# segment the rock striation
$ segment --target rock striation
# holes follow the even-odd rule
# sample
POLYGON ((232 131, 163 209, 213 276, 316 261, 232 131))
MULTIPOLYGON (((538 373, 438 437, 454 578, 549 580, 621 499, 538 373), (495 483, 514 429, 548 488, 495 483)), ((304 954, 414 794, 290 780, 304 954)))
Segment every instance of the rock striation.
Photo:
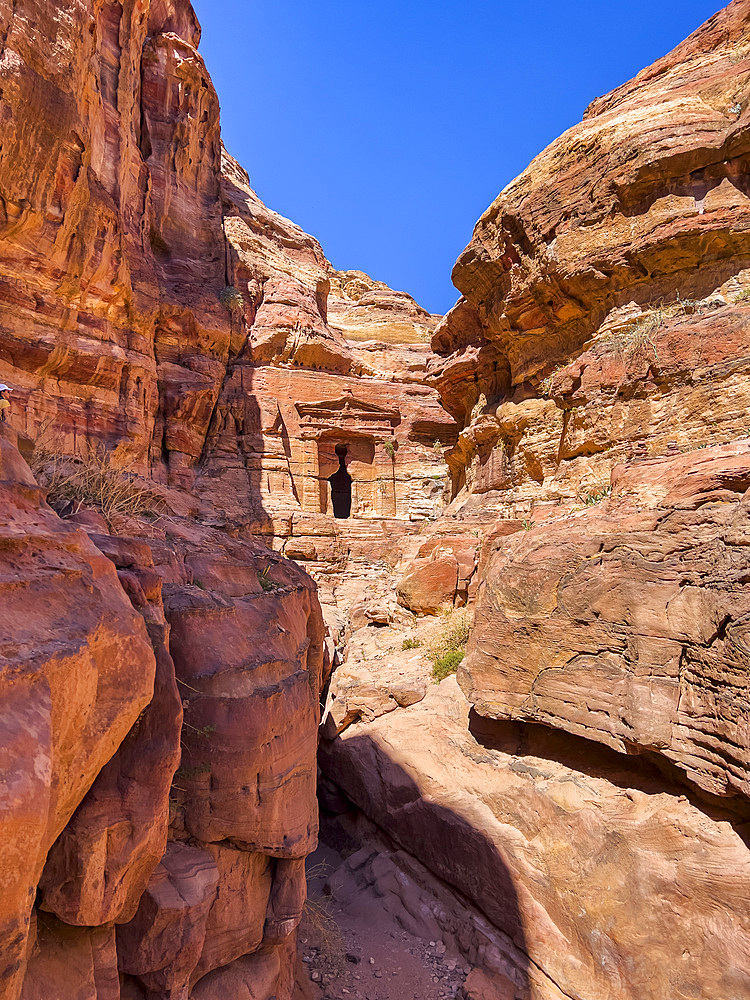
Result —
MULTIPOLYGON (((201 30, 186 0, 50 4, 21 0, 0 5, 0 371, 16 391, 7 434, 0 441, 4 504, 2 713, 4 872, 0 996, 187 997, 194 987, 207 997, 223 987, 202 984, 234 963, 254 997, 291 995, 295 930, 304 900, 303 858, 317 844, 316 761, 320 693, 330 664, 313 580, 253 536, 260 497, 229 519, 214 510, 195 487, 242 326, 227 307, 228 264, 218 99, 197 47, 201 30), (119 504, 104 502, 115 488, 119 504)), ((369 282, 380 319, 397 307, 415 321, 423 315, 410 300, 369 282)), ((440 413, 435 390, 423 389, 440 413)))
POLYGON ((295 971, 296 932, 306 901, 305 861, 318 843, 317 762, 324 833, 346 856, 347 883, 372 892, 405 931, 437 940, 468 1000, 670 1000, 709 996, 738 1000, 750 992, 748 521, 750 470, 749 0, 735 0, 669 55, 588 109, 584 121, 547 148, 484 214, 453 274, 462 299, 444 319, 358 271, 336 272, 314 238, 264 206, 221 141, 218 98, 197 48, 201 31, 188 0, 0 1, 0 377, 16 388, 9 422, 0 433, 1 754, 0 1000, 95 997, 99 1000, 293 1000, 322 990, 295 971))
POLYGON ((14 1000, 61 994, 135 998, 240 995, 289 998, 294 985, 294 936, 305 898, 304 858, 317 845, 316 756, 321 694, 332 655, 313 581, 259 539, 323 571, 350 548, 333 515, 330 477, 339 466, 338 445, 351 478, 351 532, 360 555, 388 545, 442 507, 448 483, 441 450, 457 440, 454 423, 424 380, 436 317, 362 272, 335 272, 315 240, 264 206, 221 143, 218 99, 197 47, 201 28, 187 0, 44 4, 35 0, 0 1, 0 376, 15 387, 8 438, 1 439, 9 543, 0 562, 5 576, 2 741, 10 792, 2 813, 6 832, 1 997, 14 1000), (44 503, 45 489, 64 521, 44 503), (102 502, 116 488, 119 506, 102 502))

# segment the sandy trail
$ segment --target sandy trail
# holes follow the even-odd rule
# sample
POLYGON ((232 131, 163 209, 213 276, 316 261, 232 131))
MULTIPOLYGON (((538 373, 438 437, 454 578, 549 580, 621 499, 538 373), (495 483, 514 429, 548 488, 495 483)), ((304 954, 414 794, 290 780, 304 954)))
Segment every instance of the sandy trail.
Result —
POLYGON ((309 904, 299 932, 299 954, 309 985, 304 990, 312 1000, 444 1000, 462 995, 462 987, 469 969, 457 955, 451 954, 441 940, 427 940, 406 931, 395 913, 386 905, 373 886, 363 886, 338 853, 322 843, 318 850, 308 861, 309 904))

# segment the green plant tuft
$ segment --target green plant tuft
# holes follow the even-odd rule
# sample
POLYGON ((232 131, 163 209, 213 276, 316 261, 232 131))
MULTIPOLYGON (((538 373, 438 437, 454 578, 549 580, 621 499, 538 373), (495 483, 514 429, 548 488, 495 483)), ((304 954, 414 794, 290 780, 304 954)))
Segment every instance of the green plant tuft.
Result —
POLYGON ((471 622, 469 616, 466 612, 448 612, 445 616, 445 621, 442 631, 428 646, 427 655, 432 663, 432 675, 437 683, 455 672, 465 656, 465 648, 469 635, 471 622))
POLYGON ((187 768, 179 768, 175 774, 175 777, 180 778, 194 779, 202 775, 211 774, 211 765, 206 762, 195 767, 187 768))
POLYGON ((433 662, 432 674, 433 678, 438 682, 455 673, 458 667, 465 657, 465 651, 462 649, 454 649, 440 656, 433 662))
POLYGON ((396 449, 394 442, 389 440, 384 443, 384 449, 387 455, 392 459, 395 457, 396 449))
POLYGON ((587 492, 578 494, 579 501, 586 506, 591 506, 597 504, 610 496, 612 492, 612 485, 605 485, 601 487, 587 492))
POLYGON ((235 286, 228 286, 223 289, 219 296, 219 300, 224 307, 231 314, 239 313, 243 311, 245 306, 244 297, 240 291, 235 286))
POLYGON ((419 648, 423 645, 421 639, 408 637, 403 640, 402 645, 402 651, 411 650, 419 648))

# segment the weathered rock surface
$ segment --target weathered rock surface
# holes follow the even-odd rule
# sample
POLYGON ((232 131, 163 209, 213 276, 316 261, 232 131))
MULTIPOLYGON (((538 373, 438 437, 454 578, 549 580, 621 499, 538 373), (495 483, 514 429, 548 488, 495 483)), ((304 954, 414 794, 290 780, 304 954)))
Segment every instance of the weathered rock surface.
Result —
POLYGON ((296 557, 326 563, 338 534, 328 479, 339 470, 340 458, 335 448, 345 449, 345 464, 351 479, 352 519, 372 523, 391 518, 406 522, 422 520, 442 507, 446 472, 441 449, 455 440, 455 426, 440 404, 437 392, 423 383, 430 352, 428 338, 437 321, 403 293, 398 293, 358 272, 336 273, 314 239, 264 206, 251 189, 246 172, 225 152, 222 187, 232 286, 242 295, 243 308, 234 315, 230 361, 209 434, 206 459, 196 486, 202 497, 234 519, 252 513, 266 531, 288 541, 296 557), (313 540, 319 533, 320 514, 324 515, 327 550, 313 540))
POLYGON ((95 544, 118 568, 118 577, 132 603, 143 617, 157 658, 153 696, 112 759, 98 775, 96 781, 50 851, 40 885, 44 910, 51 910, 66 923, 93 926, 132 918, 155 866, 163 856, 167 843, 171 786, 180 758, 182 706, 175 678, 174 664, 169 651, 169 628, 164 617, 161 596, 162 587, 147 546, 113 536, 92 534, 95 544))
POLYGON ((3 194, 0 222, 1 375, 16 387, 15 426, 34 441, 44 431, 69 453, 79 440, 101 439, 144 469, 184 481, 201 450, 229 351, 229 322, 218 298, 226 283, 220 197, 219 103, 196 45, 201 31, 188 0, 120 4, 87 2, 50 5, 39 0, 0 3, 3 43, 2 94, 3 148, 0 159, 3 194))
POLYGON ((0 436, 0 489, 2 493, 0 583, 3 598, 0 616, 3 697, 0 717, 3 791, 0 801, 3 832, 0 926, 2 965, 0 996, 18 996, 32 906, 46 856, 100 772, 116 752, 153 695, 155 657, 141 617, 134 611, 118 582, 115 568, 98 550, 83 531, 64 523, 46 506, 30 472, 12 442, 0 436))
MULTIPOLYGON (((227 258, 218 99, 197 48, 201 30, 188 0, 44 4, 36 0, 0 1, 0 111, 4 140, 0 154, 0 376, 15 387, 10 420, 25 455, 35 452, 48 484, 60 468, 58 457, 76 455, 83 466, 101 445, 150 497, 145 517, 123 510, 105 518, 87 507, 91 497, 68 500, 63 523, 41 501, 38 488, 17 452, 1 440, 7 538, 1 566, 8 596, 3 605, 5 764, 1 996, 17 1000, 26 968, 24 996, 51 995, 68 946, 75 975, 59 978, 69 996, 119 996, 113 924, 122 926, 123 995, 186 993, 200 977, 261 948, 276 976, 255 983, 249 963, 243 971, 254 997, 291 994, 293 936, 304 893, 301 860, 316 843, 315 756, 320 694, 328 664, 319 605, 311 579, 252 539, 261 493, 234 503, 232 521, 189 492, 210 453, 207 443, 218 399, 248 329, 226 306, 227 258), (176 918, 157 885, 186 841, 213 866, 220 909, 209 901, 205 920, 176 918), (27 938, 37 887, 40 924, 55 931, 27 938), (143 929, 144 901, 151 901, 150 929, 143 929), (205 941, 189 929, 204 921, 205 941)), ((411 301, 362 276, 349 276, 374 299, 341 323, 361 330, 373 318, 387 334, 388 318, 399 312, 425 368, 432 320, 411 301)), ((268 337, 288 313, 292 329, 303 322, 307 287, 272 264, 268 273, 268 337)), ((310 309, 324 318, 329 284, 315 275, 310 309)), ((329 337, 339 353, 344 337, 321 319, 311 340, 329 337)), ((435 391, 420 386, 415 385, 447 427, 435 391)), ((267 245, 280 258, 286 234, 276 230, 267 245)), ((332 269, 320 252, 320 275, 332 269)))
POLYGON ((460 426, 459 442, 448 452, 454 500, 414 545, 402 545, 367 597, 373 606, 397 590, 402 604, 420 613, 407 628, 413 681, 425 682, 426 697, 405 709, 388 696, 399 654, 393 621, 380 624, 381 656, 363 621, 351 622, 348 662, 331 684, 320 763, 333 784, 323 797, 331 826, 355 850, 365 817, 482 912, 501 937, 482 949, 472 934, 454 935, 465 919, 447 905, 439 930, 475 968, 463 987, 469 996, 539 998, 743 997, 750 987, 748 788, 750 769, 747 513, 750 328, 750 201, 746 183, 750 2, 736 0, 667 57, 589 109, 585 121, 551 144, 482 217, 453 277, 464 298, 435 330, 428 379, 460 426), (429 684, 429 646, 438 624, 418 616, 466 599, 475 618, 457 681, 429 684), (479 564, 462 590, 449 591, 473 540, 479 564))
POLYGON ((350 653, 329 691, 321 763, 334 781, 324 797, 339 826, 355 838, 366 813, 382 845, 358 865, 419 934, 437 928, 471 967, 464 991, 479 998, 655 1000, 709 996, 737 1000, 750 992, 747 579, 750 227, 748 172, 750 1, 737 0, 652 69, 592 106, 585 120, 546 150, 483 217, 454 274, 463 298, 444 322, 362 272, 335 272, 315 240, 264 206, 220 141, 218 100, 197 48, 200 30, 188 0, 113 3, 0 0, 0 377, 17 387, 9 421, 24 452, 85 456, 100 442, 151 499, 147 516, 66 506, 67 522, 52 513, 11 441, 0 438, 3 731, 1 999, 172 1000, 291 1000, 296 932, 305 898, 304 857, 316 846, 315 761, 319 702, 331 659, 350 653), (458 681, 432 684, 429 660, 447 625, 439 613, 468 604, 477 619, 458 681), (313 581, 257 539, 258 533, 310 567, 322 583, 332 633, 326 637, 313 581), (343 464, 351 479, 351 518, 335 518, 332 478, 343 464), (390 861, 420 882, 412 899, 390 861), (454 502, 444 511, 448 454, 454 502))
POLYGON ((36 934, 21 995, 22 1000, 47 1000, 51 997, 70 998, 77 1000, 120 1000, 120 996, 114 928, 110 925, 91 928, 69 926, 57 920, 50 914, 40 915, 36 923, 36 934))
POLYGON ((142 896, 137 913, 132 921, 118 929, 118 955, 120 968, 124 973, 137 976, 150 995, 179 1000, 188 997, 188 983, 201 955, 205 939, 208 915, 216 900, 219 872, 209 853, 185 844, 174 843, 169 845, 163 858, 153 873, 147 890, 142 896))
MULTIPOLYGON (((741 828, 732 828, 732 813, 708 813, 654 768, 603 747, 540 727, 473 721, 453 678, 432 689, 419 705, 353 726, 322 747, 322 765, 360 809, 403 848, 476 905, 502 935, 480 955, 467 939, 466 959, 496 980, 510 979, 517 997, 560 998, 564 996, 672 997, 696 995, 741 998, 750 987, 750 908, 750 861, 741 828)), ((452 933, 450 920, 441 930, 452 933)))
POLYGON ((605 744, 624 753, 647 751, 665 756, 701 788, 716 795, 749 795, 750 754, 747 690, 750 655, 747 538, 750 525, 750 442, 637 464, 616 476, 612 497, 606 502, 489 544, 484 556, 473 637, 458 678, 477 711, 485 717, 544 723, 605 744))

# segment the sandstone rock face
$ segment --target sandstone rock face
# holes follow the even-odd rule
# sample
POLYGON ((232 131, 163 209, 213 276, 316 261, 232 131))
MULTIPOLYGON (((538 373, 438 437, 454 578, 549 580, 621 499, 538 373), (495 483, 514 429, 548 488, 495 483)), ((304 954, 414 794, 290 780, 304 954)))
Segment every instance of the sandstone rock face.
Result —
POLYGON ((208 915, 216 900, 219 874, 211 856, 207 852, 182 844, 170 844, 162 860, 153 873, 148 889, 141 899, 138 912, 132 921, 118 930, 118 947, 120 968, 124 973, 136 975, 150 994, 172 998, 187 997, 189 979, 200 957, 205 939, 208 915))
MULTIPOLYGON (((584 120, 539 156, 482 217, 453 274, 463 299, 434 330, 428 379, 460 426, 458 442, 448 453, 454 500, 415 544, 405 544, 377 583, 418 614, 406 626, 408 652, 399 653, 395 622, 379 625, 379 655, 364 623, 352 621, 348 661, 331 685, 320 761, 329 781, 325 828, 355 850, 368 820, 481 912, 500 936, 479 941, 459 903, 436 910, 440 933, 474 968, 463 989, 472 997, 544 998, 743 997, 750 987, 748 905, 749 648, 747 630, 748 401, 750 345, 747 138, 750 3, 736 0, 667 57, 589 109, 584 120), (459 603, 460 587, 445 600, 471 542, 479 560, 463 587, 473 625, 457 678, 430 685, 429 655, 439 623, 423 616, 440 603, 459 603), (404 709, 387 692, 409 656, 412 681, 425 684, 426 697, 404 709)), ((386 599, 373 587, 369 602, 386 599)))
POLYGON ((155 659, 144 625, 120 587, 114 568, 81 530, 64 524, 44 503, 30 471, 11 442, 0 437, 0 489, 2 493, 2 612, 0 616, 3 655, 2 742, 3 795, 1 801, 4 845, 2 855, 2 996, 17 996, 34 896, 48 852, 101 771, 122 743, 153 694, 155 659))
POLYGON ((358 863, 386 893, 400 884, 384 852, 421 878, 414 929, 442 936, 470 966, 466 996, 526 1000, 744 997, 750 992, 747 565, 750 235, 747 191, 750 3, 736 0, 665 59, 591 108, 584 121, 547 149, 484 215, 454 274, 463 298, 444 321, 359 271, 336 272, 313 237, 263 206, 220 141, 218 100, 197 48, 200 30, 188 0, 127 2, 0 0, 0 377, 18 390, 0 445, 3 729, 1 999, 292 1000, 295 932, 305 900, 304 859, 317 843, 316 750, 320 703, 332 658, 350 657, 331 682, 323 724, 328 823, 353 845, 369 821, 385 846, 358 863), (82 468, 101 445, 147 507, 110 509, 79 495, 56 517, 14 445, 51 481, 58 452, 82 468), (463 613, 476 620, 457 679, 434 685, 430 667, 451 632, 460 659, 463 613), (257 536, 313 570, 327 602, 327 636, 313 580, 257 536))
POLYGON ((226 283, 219 183, 220 148, 218 99, 196 48, 200 30, 187 0, 133 4, 83 2, 51 5, 35 0, 0 4, 4 44, 2 116, 5 142, 0 158, 3 198, 0 216, 1 375, 17 388, 16 428, 35 441, 44 430, 70 453, 80 440, 101 439, 146 470, 183 479, 199 456, 228 355, 230 324, 218 298, 226 283))
POLYGON ((120 994, 114 929, 111 925, 93 928, 75 927, 64 924, 48 914, 39 917, 37 931, 21 996, 23 1000, 46 1000, 50 997, 72 997, 88 1000, 119 1000, 120 994))
MULTIPOLYGON (((191 492, 197 474, 209 475, 218 406, 250 327, 227 306, 229 248, 224 231, 226 200, 217 96, 197 48, 201 31, 188 0, 43 4, 37 0, 0 3, 0 114, 4 136, 0 163, 0 376, 15 387, 9 434, 52 483, 62 455, 84 468, 101 447, 149 498, 145 515, 126 507, 103 518, 83 495, 65 502, 66 523, 44 505, 34 479, 11 444, 0 439, 7 544, 0 568, 6 582, 5 625, 4 852, 0 996, 53 996, 56 976, 66 996, 118 997, 116 924, 124 995, 186 995, 200 979, 253 952, 264 957, 243 965, 242 975, 253 997, 291 996, 294 932, 304 898, 303 857, 316 844, 315 755, 320 693, 329 666, 314 583, 251 536, 263 505, 260 479, 231 506, 231 518, 191 492), (210 885, 186 915, 174 908, 164 878, 195 888, 191 866, 171 864, 188 850, 204 859, 210 885), (29 936, 36 890, 39 926, 53 930, 29 936), (63 976, 66 953, 75 975, 63 976)), ((338 359, 344 334, 325 323, 330 266, 313 240, 300 234, 318 263, 310 291, 305 261, 285 258, 281 229, 268 240, 267 329, 273 357, 275 325, 301 330, 313 316, 309 363, 316 363, 316 340, 330 340, 338 359)), ((401 337, 424 370, 433 320, 406 297, 355 274, 341 277, 342 324, 360 330, 370 322, 401 337), (346 318, 351 285, 372 299, 346 318)), ((414 378, 411 391, 430 400, 437 422, 450 430, 435 393, 414 378)))
MULTIPOLYGON (((323 744, 323 767, 340 781, 353 801, 402 847, 474 903, 502 934, 480 955, 469 937, 467 958, 496 983, 512 982, 514 998, 559 998, 566 996, 676 997, 692 995, 742 997, 750 986, 748 900, 750 869, 747 849, 728 812, 720 823, 665 780, 658 770, 590 743, 540 727, 473 721, 452 677, 418 705, 348 729, 339 739, 323 744)), ((443 933, 453 934, 450 914, 444 912, 443 933)))
POLYGON ((294 552, 323 563, 329 554, 307 536, 318 536, 318 516, 323 513, 329 540, 351 526, 335 522, 330 479, 338 470, 342 459, 351 478, 351 516, 355 522, 418 521, 442 507, 446 471, 441 449, 455 440, 454 424, 441 407, 437 393, 424 384, 431 332, 437 321, 403 293, 396 293, 359 272, 336 273, 315 241, 291 223, 265 208, 251 189, 245 171, 225 153, 222 186, 232 285, 241 293, 243 308, 234 315, 231 358, 208 439, 208 454, 197 483, 199 494, 233 518, 251 511, 268 531, 290 541, 294 552))
POLYGON ((169 628, 164 617, 161 596, 161 584, 147 546, 106 535, 91 534, 96 545, 118 568, 118 577, 132 603, 144 618, 157 661, 152 699, 102 772, 50 851, 42 878, 43 906, 68 923, 92 926, 131 919, 150 877, 166 848, 170 809, 169 798, 174 774, 179 763, 182 707, 169 648, 169 628))
MULTIPOLYGON (((748 265, 748 198, 744 178, 747 154, 748 78, 748 28, 746 0, 735 0, 675 50, 627 84, 591 105, 581 124, 569 130, 535 159, 528 169, 505 189, 477 224, 473 240, 456 265, 453 276, 468 305, 460 307, 459 340, 465 340, 464 312, 473 310, 485 338, 499 348, 511 386, 543 375, 550 364, 591 337, 612 309, 633 301, 643 308, 654 302, 703 297, 748 265)), ((452 317, 438 339, 450 342, 452 317)))
POLYGON ((748 795, 750 771, 747 704, 749 601, 746 555, 750 490, 750 442, 642 463, 617 474, 612 498, 581 513, 568 515, 487 546, 474 633, 459 679, 478 712, 488 718, 541 722, 605 744, 624 753, 644 751, 663 755, 701 788, 716 795, 748 795))

